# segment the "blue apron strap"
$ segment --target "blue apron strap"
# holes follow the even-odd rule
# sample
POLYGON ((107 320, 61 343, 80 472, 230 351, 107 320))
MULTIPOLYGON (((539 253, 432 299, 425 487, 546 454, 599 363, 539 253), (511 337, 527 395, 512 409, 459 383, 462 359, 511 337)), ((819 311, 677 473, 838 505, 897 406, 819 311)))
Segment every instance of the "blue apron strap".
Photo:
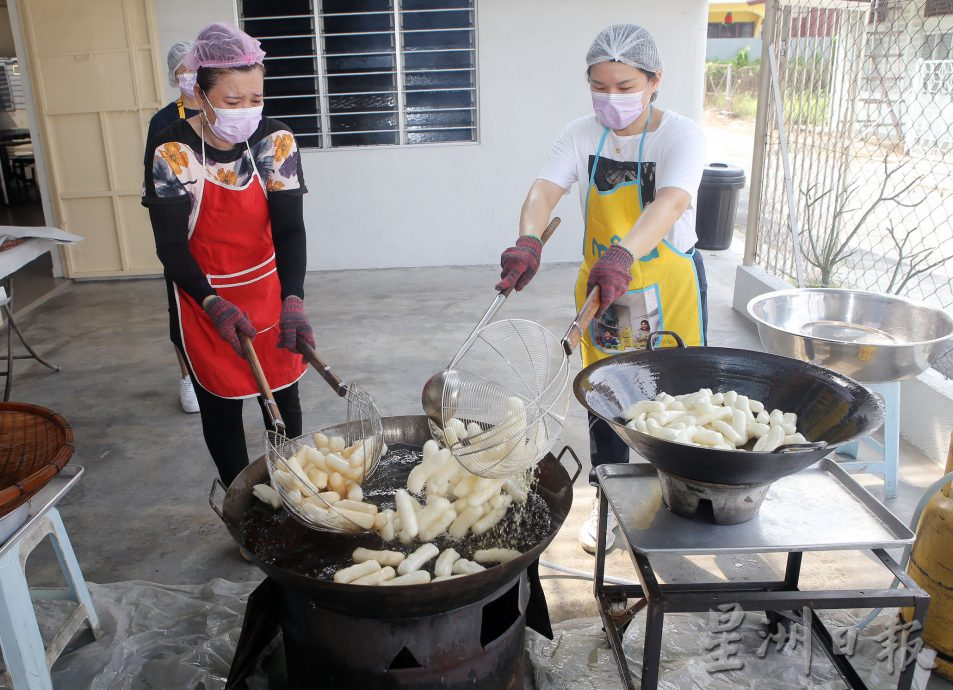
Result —
POLYGON ((609 131, 609 127, 605 127, 599 142, 595 155, 586 192, 586 199, 583 219, 584 223, 583 243, 582 250, 583 257, 585 257, 586 252, 588 229, 588 211, 591 189, 593 185, 599 158, 609 131))
POLYGON ((602 150, 609 131, 609 127, 605 127, 599 142, 595 155, 592 169, 590 174, 589 183, 590 187, 594 183, 595 175, 598 163, 598 160, 602 150))
MULTIPOLYGON (((636 176, 636 184, 640 213, 644 208, 641 189, 642 181, 642 165, 643 161, 644 145, 647 133, 652 121, 653 111, 653 107, 650 101, 649 108, 649 116, 645 127, 640 138, 636 176)), ((599 142, 590 174, 586 197, 586 201, 584 213, 584 226, 588 225, 588 210, 591 187, 593 186, 599 158, 610 129, 605 127, 599 142)), ((583 245, 583 254, 585 257, 586 243, 586 232, 584 232, 583 245)))

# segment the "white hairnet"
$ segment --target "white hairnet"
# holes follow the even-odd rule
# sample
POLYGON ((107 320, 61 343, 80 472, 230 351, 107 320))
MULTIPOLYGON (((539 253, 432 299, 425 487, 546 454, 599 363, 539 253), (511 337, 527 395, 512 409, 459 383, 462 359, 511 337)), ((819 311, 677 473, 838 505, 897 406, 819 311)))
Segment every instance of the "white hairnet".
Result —
POLYGON ((589 50, 586 57, 587 67, 606 61, 615 61, 653 73, 662 70, 662 62, 655 40, 646 28, 633 24, 617 24, 608 27, 599 33, 589 50))
POLYGON ((197 36, 192 49, 184 59, 184 64, 188 67, 196 70, 200 67, 213 68, 230 68, 258 64, 262 64, 265 53, 260 47, 260 42, 235 26, 225 23, 214 23, 203 28, 197 36))
POLYGON ((192 41, 182 41, 174 44, 170 49, 167 56, 168 72, 168 80, 170 85, 174 87, 178 87, 178 84, 175 72, 182 63, 187 53, 192 49, 193 45, 192 41))

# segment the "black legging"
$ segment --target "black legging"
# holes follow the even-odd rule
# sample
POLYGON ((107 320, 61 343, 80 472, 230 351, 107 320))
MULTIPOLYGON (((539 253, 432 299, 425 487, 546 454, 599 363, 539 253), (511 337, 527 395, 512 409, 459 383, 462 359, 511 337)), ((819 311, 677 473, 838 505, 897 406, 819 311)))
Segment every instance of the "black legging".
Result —
MULTIPOLYGON (((594 486, 598 485, 594 469, 600 464, 629 462, 629 447, 606 422, 589 413, 588 415, 589 427, 591 469, 589 475, 589 483, 594 486)), ((703 260, 700 252, 696 249, 693 255, 698 278, 701 301, 704 340, 707 345, 708 306, 707 301, 707 280, 703 260)))
MULTIPOLYGON (((197 383, 193 375, 192 380, 199 405, 204 437, 210 454, 218 470, 222 482, 228 486, 247 465, 249 460, 242 416, 243 400, 222 398, 208 392, 197 383)), ((300 436, 302 432, 302 415, 297 382, 273 394, 290 437, 300 436)), ((260 397, 258 398, 266 428, 270 428, 270 421, 260 397)))
MULTIPOLYGON (((249 462, 242 415, 243 401, 223 398, 213 395, 198 384, 192 371, 190 363, 186 361, 199 405, 204 437, 210 454, 218 470, 221 479, 227 487, 249 462)), ((302 416, 296 383, 273 393, 286 426, 288 437, 294 437, 302 434, 302 416)), ((182 344, 173 282, 166 277, 166 283, 170 324, 170 340, 182 353, 186 352, 182 344)), ((258 400, 266 428, 270 428, 270 421, 259 396, 258 400)))

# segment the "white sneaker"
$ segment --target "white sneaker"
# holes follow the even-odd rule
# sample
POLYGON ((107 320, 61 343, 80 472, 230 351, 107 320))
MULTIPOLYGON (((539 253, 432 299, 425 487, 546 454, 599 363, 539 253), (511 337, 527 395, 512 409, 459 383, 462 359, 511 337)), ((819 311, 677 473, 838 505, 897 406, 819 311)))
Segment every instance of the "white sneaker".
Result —
POLYGON ((189 413, 199 413, 199 406, 191 378, 187 376, 180 381, 180 403, 184 412, 189 413))
MULTIPOLYGON (((589 516, 583 524, 579 533, 579 540, 582 547, 588 554, 595 554, 597 549, 599 517, 599 500, 598 496, 592 502, 589 516)), ((607 514, 606 551, 612 548, 615 540, 615 536, 614 531, 618 524, 614 513, 610 507, 607 514)))

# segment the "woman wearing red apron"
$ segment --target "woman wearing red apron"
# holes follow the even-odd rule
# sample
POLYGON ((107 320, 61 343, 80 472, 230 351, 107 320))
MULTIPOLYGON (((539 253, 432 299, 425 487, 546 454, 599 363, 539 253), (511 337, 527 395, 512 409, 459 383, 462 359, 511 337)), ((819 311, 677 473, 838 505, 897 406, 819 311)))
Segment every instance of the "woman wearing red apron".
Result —
POLYGON ((196 99, 202 108, 199 114, 164 130, 151 144, 155 153, 147 165, 143 203, 149 208, 159 256, 170 284, 170 310, 173 341, 184 353, 198 398, 205 440, 222 480, 228 485, 249 462, 242 420, 242 399, 259 396, 257 387, 241 352, 239 332, 251 338, 290 435, 301 434, 301 412, 296 383, 308 367, 296 350, 297 337, 314 342, 303 304, 303 282, 306 258, 301 196, 305 191, 297 148, 292 133, 280 122, 261 117, 263 94, 263 54, 258 42, 231 25, 212 24, 201 31, 183 64, 197 73, 196 99))
MULTIPOLYGON (((662 62, 655 40, 645 28, 630 23, 609 26, 597 36, 586 57, 594 113, 571 122, 557 138, 542 171, 530 189, 522 209, 517 243, 503 253, 501 289, 512 285, 521 290, 538 270, 541 246, 539 236, 556 204, 573 184, 578 184, 585 228, 582 244, 582 262, 574 290, 578 308, 594 286, 600 286, 601 308, 581 342, 583 366, 607 357, 647 347, 646 331, 675 330, 688 345, 705 345, 707 287, 700 253, 695 250, 695 201, 704 166, 705 141, 700 127, 691 120, 654 105, 662 79, 662 62)), ((591 484, 596 485, 594 469, 598 464, 628 461, 629 449, 606 423, 590 414, 591 484)), ((599 502, 594 502, 579 535, 582 547, 591 554, 596 548, 599 502)), ((613 544, 614 516, 610 510, 607 549, 613 544)), ((662 338, 656 345, 670 346, 670 338, 662 338)))

